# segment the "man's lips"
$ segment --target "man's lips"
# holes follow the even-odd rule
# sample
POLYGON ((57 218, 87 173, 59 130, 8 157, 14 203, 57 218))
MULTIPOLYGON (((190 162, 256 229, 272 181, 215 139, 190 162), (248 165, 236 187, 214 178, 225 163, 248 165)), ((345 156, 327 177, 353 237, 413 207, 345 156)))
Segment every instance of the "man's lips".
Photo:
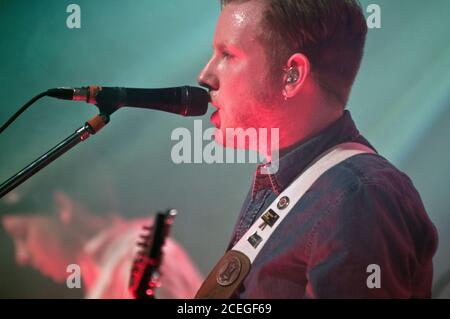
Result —
POLYGON ((217 109, 211 116, 210 119, 211 123, 217 128, 219 128, 221 123, 219 112, 220 109, 217 102, 214 97, 210 95, 210 102, 213 107, 217 109))
POLYGON ((220 119, 219 110, 216 111, 211 115, 210 120, 216 127, 217 128, 219 128, 221 123, 220 119))

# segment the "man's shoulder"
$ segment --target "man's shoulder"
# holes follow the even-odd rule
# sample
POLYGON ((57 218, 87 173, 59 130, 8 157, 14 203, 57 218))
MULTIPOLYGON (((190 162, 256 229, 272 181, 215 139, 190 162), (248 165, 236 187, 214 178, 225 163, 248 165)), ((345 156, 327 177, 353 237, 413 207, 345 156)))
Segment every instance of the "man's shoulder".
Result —
POLYGON ((326 208, 321 213, 316 224, 315 233, 345 235, 350 244, 359 241, 371 240, 375 238, 400 243, 406 242, 420 250, 420 259, 424 260, 434 253, 437 242, 437 233, 425 209, 419 194, 410 178, 386 159, 376 154, 360 154, 348 159, 326 172, 311 189, 314 193, 316 189, 322 194, 321 198, 331 197, 326 208), (423 250, 426 245, 428 250, 423 250))
POLYGON ((329 209, 340 215, 354 214, 353 210, 364 211, 373 218, 382 215, 389 215, 396 218, 400 215, 404 218, 415 216, 428 219, 426 212, 419 194, 410 178, 386 159, 378 154, 361 154, 352 157, 335 166, 322 175, 311 188, 312 193, 321 194, 329 203, 329 209))
POLYGON ((378 188, 387 191, 392 190, 408 192, 417 192, 410 178, 385 158, 377 154, 360 154, 355 156, 351 157, 332 168, 323 175, 323 179, 330 181, 327 184, 341 187, 344 191, 349 192, 362 188, 378 188))

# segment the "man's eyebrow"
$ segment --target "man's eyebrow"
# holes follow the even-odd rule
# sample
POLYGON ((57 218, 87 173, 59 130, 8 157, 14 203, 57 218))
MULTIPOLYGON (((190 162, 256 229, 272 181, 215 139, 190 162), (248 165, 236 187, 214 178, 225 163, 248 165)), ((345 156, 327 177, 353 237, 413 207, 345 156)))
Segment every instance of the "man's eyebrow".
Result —
POLYGON ((213 49, 222 50, 228 50, 236 53, 240 53, 241 51, 236 45, 229 43, 214 43, 213 45, 213 49))

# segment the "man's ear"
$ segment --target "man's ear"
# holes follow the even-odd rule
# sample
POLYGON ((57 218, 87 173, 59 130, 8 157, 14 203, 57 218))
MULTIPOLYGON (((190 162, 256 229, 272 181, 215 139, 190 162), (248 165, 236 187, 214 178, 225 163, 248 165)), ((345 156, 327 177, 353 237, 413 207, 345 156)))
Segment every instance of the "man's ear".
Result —
POLYGON ((300 53, 296 53, 290 57, 285 68, 285 73, 283 77, 284 83, 284 90, 283 94, 286 99, 291 98, 297 95, 302 89, 306 80, 310 74, 310 63, 308 58, 304 55, 300 53))

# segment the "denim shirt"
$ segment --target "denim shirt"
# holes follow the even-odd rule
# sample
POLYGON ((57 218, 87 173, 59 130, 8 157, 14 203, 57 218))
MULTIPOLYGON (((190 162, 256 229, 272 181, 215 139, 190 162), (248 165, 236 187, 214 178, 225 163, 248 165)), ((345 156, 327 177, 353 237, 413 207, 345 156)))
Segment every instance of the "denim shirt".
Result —
MULTIPOLYGON (((252 268, 244 281, 234 294, 234 298, 427 298, 431 296, 432 273, 432 259, 437 247, 437 233, 426 212, 419 195, 410 179, 385 159, 377 154, 361 154, 350 158, 330 169, 319 178, 296 204, 274 232, 252 264, 252 268)), ((252 186, 244 202, 228 248, 231 249, 283 190, 318 156, 335 145, 346 142, 358 142, 373 148, 358 132, 349 112, 345 111, 342 117, 315 136, 295 147, 280 158, 278 171, 271 175, 261 174, 259 166, 255 174, 252 186)))

